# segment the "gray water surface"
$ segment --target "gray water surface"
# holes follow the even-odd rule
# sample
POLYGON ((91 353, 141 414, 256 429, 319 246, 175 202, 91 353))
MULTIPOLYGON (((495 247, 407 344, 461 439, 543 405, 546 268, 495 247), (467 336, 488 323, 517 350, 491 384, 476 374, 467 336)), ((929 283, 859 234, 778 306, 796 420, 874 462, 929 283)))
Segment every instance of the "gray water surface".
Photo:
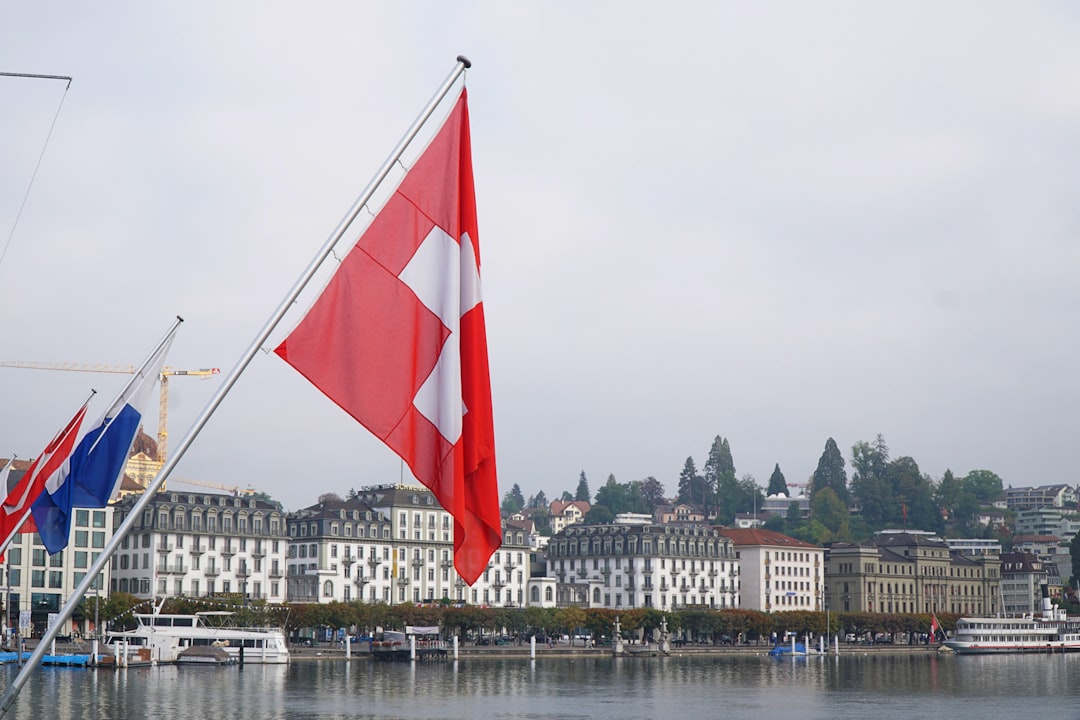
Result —
MULTIPOLYGON (((855 655, 778 661, 767 657, 710 657, 543 659, 476 659, 418 664, 336 660, 296 661, 288 666, 130 668, 122 671, 41 667, 24 688, 6 717, 25 720, 118 718, 176 720, 272 719, 323 720, 334 718, 496 720, 546 719, 681 720, 730 717, 749 720, 778 718, 823 719, 977 718, 984 720, 1029 718, 1080 719, 1080 659, 1080 655, 987 657, 855 655)), ((0 680, 7 686, 15 676, 16 666, 0 667, 0 680)))

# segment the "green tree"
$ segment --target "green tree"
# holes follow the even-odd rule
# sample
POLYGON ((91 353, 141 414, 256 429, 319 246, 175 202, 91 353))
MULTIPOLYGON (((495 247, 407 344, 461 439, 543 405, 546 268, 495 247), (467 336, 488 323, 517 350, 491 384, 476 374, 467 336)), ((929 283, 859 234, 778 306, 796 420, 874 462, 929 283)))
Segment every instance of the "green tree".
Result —
POLYGON ((953 511, 953 517, 960 531, 961 536, 967 537, 978 536, 983 529, 978 519, 980 504, 975 494, 965 489, 961 491, 953 511))
POLYGON ((525 504, 524 498, 519 485, 515 483, 510 491, 505 494, 501 506, 502 510, 508 514, 513 514, 523 509, 525 504))
POLYGON ((704 494, 705 482, 703 477, 699 475, 692 457, 687 457, 679 477, 678 500, 683 503, 700 506, 704 504, 704 494))
POLYGON ((726 439, 716 436, 711 446, 703 471, 705 490, 702 505, 707 511, 710 506, 716 507, 719 518, 729 517, 733 518, 737 503, 738 485, 734 463, 729 443, 726 439))
POLYGON ((980 502, 989 503, 999 496, 1003 490, 1003 481, 999 476, 988 470, 971 470, 964 478, 962 482, 964 489, 973 493, 980 502))
POLYGON ((665 504, 666 500, 662 483, 652 476, 649 476, 641 481, 641 493, 642 497, 649 507, 649 511, 661 504, 665 504))
POLYGON ((824 487, 813 495, 811 499, 811 518, 819 523, 829 531, 829 537, 824 541, 835 540, 850 540, 850 533, 848 521, 848 509, 839 499, 831 487, 824 487))
POLYGON ((953 517, 963 489, 961 481, 956 478, 950 469, 947 469, 942 477, 935 490, 935 499, 939 506, 947 512, 950 517, 953 517))
POLYGON ((618 484, 613 474, 610 474, 605 485, 600 488, 596 493, 594 508, 601 505, 607 507, 613 515, 624 512, 628 512, 630 504, 626 487, 618 484))
POLYGON ((588 482, 584 470, 582 470, 580 474, 579 481, 575 495, 573 499, 577 501, 591 502, 591 495, 588 482))
POLYGON ((781 494, 785 495, 789 495, 789 491, 786 480, 777 463, 770 478, 766 494, 772 496, 781 494))
POLYGON ((831 488, 838 498, 846 505, 850 500, 847 477, 844 459, 834 439, 830 437, 827 439, 823 453, 813 474, 811 480, 810 495, 826 487, 831 488))
POLYGON ((889 459, 888 450, 883 437, 880 433, 873 445, 864 441, 857 442, 852 449, 852 458, 853 474, 851 485, 852 492, 858 500, 862 517, 871 528, 882 528, 894 517, 892 510, 900 508, 893 495, 891 486, 885 479, 889 459))
POLYGON ((651 514, 654 506, 645 498, 643 481, 632 481, 624 485, 627 503, 625 512, 642 513, 651 514))
POLYGON ((530 509, 549 508, 549 502, 543 490, 540 490, 533 496, 529 500, 526 506, 530 509))
POLYGON ((569 635, 571 644, 574 645, 574 638, 578 628, 585 626, 588 620, 589 616, 584 609, 574 606, 557 609, 554 615, 554 622, 557 630, 561 631, 569 635))
POLYGON ((583 518, 583 523, 591 525, 605 525, 613 522, 615 514, 607 506, 599 504, 593 504, 583 518))
POLYGON ((531 516, 536 530, 540 535, 547 536, 551 535, 550 509, 546 506, 535 509, 531 516))
POLYGON ((928 477, 921 473, 915 460, 907 455, 892 461, 887 465, 885 479, 890 484, 897 506, 898 514, 892 516, 893 522, 898 522, 905 526, 929 531, 940 532, 944 529, 940 512, 933 498, 933 488, 928 477))

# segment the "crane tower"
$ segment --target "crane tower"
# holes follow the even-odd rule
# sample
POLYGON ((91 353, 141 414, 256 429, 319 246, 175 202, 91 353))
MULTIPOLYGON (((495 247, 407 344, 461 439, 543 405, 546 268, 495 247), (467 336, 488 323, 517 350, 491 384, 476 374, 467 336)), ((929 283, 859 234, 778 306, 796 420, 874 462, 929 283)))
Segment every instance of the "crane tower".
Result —
MULTIPOLYGON (((158 432, 158 462, 164 464, 167 457, 167 417, 169 376, 190 376, 205 379, 220 373, 220 368, 210 368, 195 370, 181 370, 163 366, 160 376, 160 402, 158 432)), ((75 363, 51 363, 20 361, 0 361, 0 367, 11 367, 33 369, 102 373, 135 374, 139 368, 133 366, 122 366, 103 364, 75 363)))

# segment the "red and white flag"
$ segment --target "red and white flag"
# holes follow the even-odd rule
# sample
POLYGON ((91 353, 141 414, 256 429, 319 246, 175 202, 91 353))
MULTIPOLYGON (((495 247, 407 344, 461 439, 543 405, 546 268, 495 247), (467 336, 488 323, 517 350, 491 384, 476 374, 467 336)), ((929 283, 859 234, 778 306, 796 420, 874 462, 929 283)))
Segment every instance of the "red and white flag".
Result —
POLYGON ((502 542, 488 360, 480 277, 480 262, 466 93, 464 89, 442 128, 344 260, 308 313, 275 351, 338 405, 394 450, 455 520, 454 546, 456 571, 471 586, 502 542))
POLYGON ((68 424, 53 439, 33 462, 9 493, 5 485, 6 498, 0 508, 0 548, 5 548, 17 532, 30 532, 36 529, 32 519, 28 517, 31 506, 40 494, 49 478, 59 472, 70 456, 87 409, 88 402, 83 404, 68 424))
POLYGON ((930 637, 932 642, 936 642, 937 637, 937 633, 942 630, 940 623, 936 617, 936 613, 932 613, 932 617, 930 631, 930 637))

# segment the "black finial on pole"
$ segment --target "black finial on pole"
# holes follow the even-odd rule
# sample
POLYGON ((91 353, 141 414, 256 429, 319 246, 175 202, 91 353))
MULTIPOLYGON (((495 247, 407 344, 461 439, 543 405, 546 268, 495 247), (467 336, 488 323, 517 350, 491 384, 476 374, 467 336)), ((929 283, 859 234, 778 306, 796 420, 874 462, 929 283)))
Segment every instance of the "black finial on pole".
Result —
POLYGON ((466 69, 471 68, 472 64, 470 60, 464 55, 457 56, 457 61, 463 64, 466 69))

